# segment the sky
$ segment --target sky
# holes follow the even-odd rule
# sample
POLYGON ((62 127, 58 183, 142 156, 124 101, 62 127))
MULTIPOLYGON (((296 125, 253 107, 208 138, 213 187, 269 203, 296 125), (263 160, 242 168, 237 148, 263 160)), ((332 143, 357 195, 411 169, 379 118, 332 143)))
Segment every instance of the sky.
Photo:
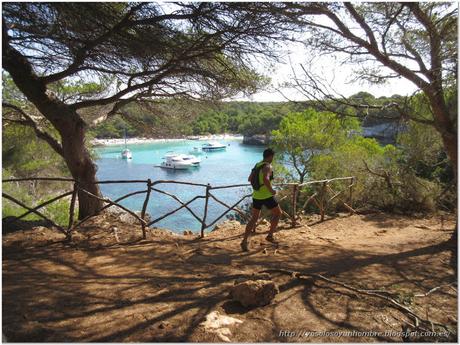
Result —
MULTIPOLYGON (((404 78, 392 79, 386 84, 381 84, 377 85, 363 82, 352 82, 353 76, 353 69, 357 66, 347 65, 341 65, 337 59, 332 56, 322 56, 315 59, 313 63, 308 65, 309 69, 315 73, 321 76, 331 84, 334 90, 347 97, 362 91, 368 92, 372 94, 376 97, 385 96, 391 96, 395 94, 404 95, 409 95, 415 92, 417 88, 413 83, 404 78)), ((256 93, 249 97, 237 97, 236 100, 263 102, 279 102, 289 100, 299 101, 308 99, 302 93, 293 88, 282 87, 282 84, 294 81, 294 75, 301 77, 303 73, 300 64, 306 64, 311 53, 302 45, 294 43, 287 43, 283 49, 284 57, 282 62, 275 64, 274 68, 269 70, 259 63, 256 68, 259 72, 271 78, 271 86, 264 90, 256 93)))

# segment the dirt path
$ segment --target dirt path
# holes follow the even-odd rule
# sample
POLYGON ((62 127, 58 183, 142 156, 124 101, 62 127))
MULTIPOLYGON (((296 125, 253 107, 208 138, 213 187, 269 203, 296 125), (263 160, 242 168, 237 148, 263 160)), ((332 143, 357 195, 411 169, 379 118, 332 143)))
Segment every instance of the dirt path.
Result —
MULTIPOLYGON (((264 240, 268 225, 260 226, 252 241, 250 253, 242 253, 239 246, 243 227, 232 221, 202 240, 193 236, 181 236, 158 230, 151 230, 147 240, 127 245, 117 245, 110 222, 103 221, 82 230, 78 245, 51 244, 61 238, 45 228, 12 233, 3 237, 3 332, 9 341, 89 341, 108 342, 200 341, 204 342, 223 341, 217 335, 198 326, 212 310, 245 322, 228 326, 228 338, 233 342, 353 342, 402 341, 399 336, 337 337, 320 336, 302 337, 286 337, 282 331, 400 331, 404 321, 410 321, 402 313, 380 300, 355 294, 345 289, 318 281, 310 284, 284 275, 272 274, 272 279, 279 284, 280 292, 269 306, 247 310, 228 298, 228 290, 237 278, 272 268, 281 268, 312 273, 320 273, 355 286, 399 292, 406 305, 432 320, 457 328, 457 286, 454 271, 451 267, 451 249, 447 242, 454 227, 454 217, 442 221, 437 217, 422 219, 377 214, 344 216, 317 223, 315 217, 304 220, 304 226, 293 229, 281 229, 276 236, 278 244, 272 244, 264 240), (415 297, 438 286, 442 286, 425 297, 415 297)), ((121 241, 140 231, 136 226, 119 225, 117 235, 121 241)))

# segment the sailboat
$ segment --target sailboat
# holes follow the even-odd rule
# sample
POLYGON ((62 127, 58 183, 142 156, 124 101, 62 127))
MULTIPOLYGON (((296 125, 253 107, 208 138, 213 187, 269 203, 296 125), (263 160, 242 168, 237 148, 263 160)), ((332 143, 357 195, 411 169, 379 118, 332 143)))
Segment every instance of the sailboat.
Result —
POLYGON ((122 152, 121 155, 123 159, 132 159, 132 153, 127 147, 126 130, 125 128, 124 132, 125 148, 122 152))

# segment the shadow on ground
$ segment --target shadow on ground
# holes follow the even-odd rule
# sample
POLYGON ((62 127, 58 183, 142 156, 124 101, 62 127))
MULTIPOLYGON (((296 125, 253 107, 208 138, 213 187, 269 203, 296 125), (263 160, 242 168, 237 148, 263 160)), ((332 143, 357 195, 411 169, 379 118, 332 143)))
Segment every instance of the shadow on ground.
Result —
MULTIPOLYGON (((361 216, 356 215, 318 223, 313 219, 296 229, 284 229, 278 233, 276 246, 264 240, 266 230, 263 226, 252 239, 250 253, 241 253, 239 245, 243 228, 235 223, 225 226, 202 239, 191 236, 180 236, 158 230, 150 230, 148 239, 125 245, 116 244, 109 226, 88 225, 87 229, 81 229, 75 243, 55 243, 60 235, 51 235, 51 229, 41 228, 42 235, 17 232, 3 237, 3 331, 9 341, 144 342, 222 341, 213 334, 202 330, 199 325, 212 310, 245 321, 229 327, 231 342, 324 342, 401 341, 401 338, 380 336, 355 338, 307 337, 286 337, 282 331, 320 331, 325 330, 370 331, 399 330, 410 319, 383 301, 369 297, 359 296, 348 290, 319 281, 301 281, 282 274, 271 274, 281 289, 272 304, 259 308, 247 309, 229 299, 228 291, 236 279, 268 269, 280 268, 311 273, 320 273, 358 287, 372 289, 385 289, 407 297, 408 306, 436 321, 456 328, 457 303, 456 278, 451 263, 453 221, 444 222, 442 228, 438 219, 393 218, 387 215, 361 216), (424 297, 413 297, 439 286, 437 290, 424 297)), ((120 238, 139 230, 127 225, 119 225, 120 238)))

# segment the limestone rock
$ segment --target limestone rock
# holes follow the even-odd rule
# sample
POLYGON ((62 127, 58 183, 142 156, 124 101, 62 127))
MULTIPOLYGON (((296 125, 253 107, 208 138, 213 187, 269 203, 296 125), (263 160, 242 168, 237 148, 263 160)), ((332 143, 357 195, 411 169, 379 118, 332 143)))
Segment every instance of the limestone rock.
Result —
POLYGON ((238 284, 232 287, 230 292, 232 299, 241 303, 245 307, 255 307, 268 305, 279 291, 278 287, 273 281, 269 280, 264 280, 260 279, 258 280, 248 280, 238 284))
POLYGON ((243 144, 250 145, 264 145, 268 144, 269 140, 269 139, 266 135, 262 134, 255 134, 257 135, 248 136, 244 136, 243 139, 243 144))
MULTIPOLYGON (((132 224, 139 224, 139 221, 133 216, 127 212, 124 211, 118 215, 119 220, 122 222, 132 224)), ((151 220, 151 218, 149 214, 146 214, 145 216, 145 220, 148 222, 152 221, 151 220)), ((139 211, 135 211, 134 213, 140 217, 141 216, 141 212, 139 211)))
MULTIPOLYGON (((139 221, 133 216, 124 210, 114 205, 109 207, 104 211, 107 213, 112 215, 116 217, 122 222, 132 224, 139 224, 139 221)), ((149 222, 153 219, 151 217, 147 212, 145 215, 145 219, 148 223, 149 222)), ((134 211, 134 213, 140 217, 142 212, 140 211, 134 211)))
POLYGON ((210 334, 216 335, 221 341, 229 342, 232 340, 228 337, 232 335, 231 331, 229 327, 233 325, 242 323, 242 321, 238 319, 221 314, 217 311, 213 311, 207 315, 205 321, 199 324, 199 326, 205 333, 210 334))
POLYGON ((251 280, 271 280, 271 275, 268 273, 251 273, 253 274, 237 278, 234 283, 234 285, 237 285, 244 282, 251 280))

